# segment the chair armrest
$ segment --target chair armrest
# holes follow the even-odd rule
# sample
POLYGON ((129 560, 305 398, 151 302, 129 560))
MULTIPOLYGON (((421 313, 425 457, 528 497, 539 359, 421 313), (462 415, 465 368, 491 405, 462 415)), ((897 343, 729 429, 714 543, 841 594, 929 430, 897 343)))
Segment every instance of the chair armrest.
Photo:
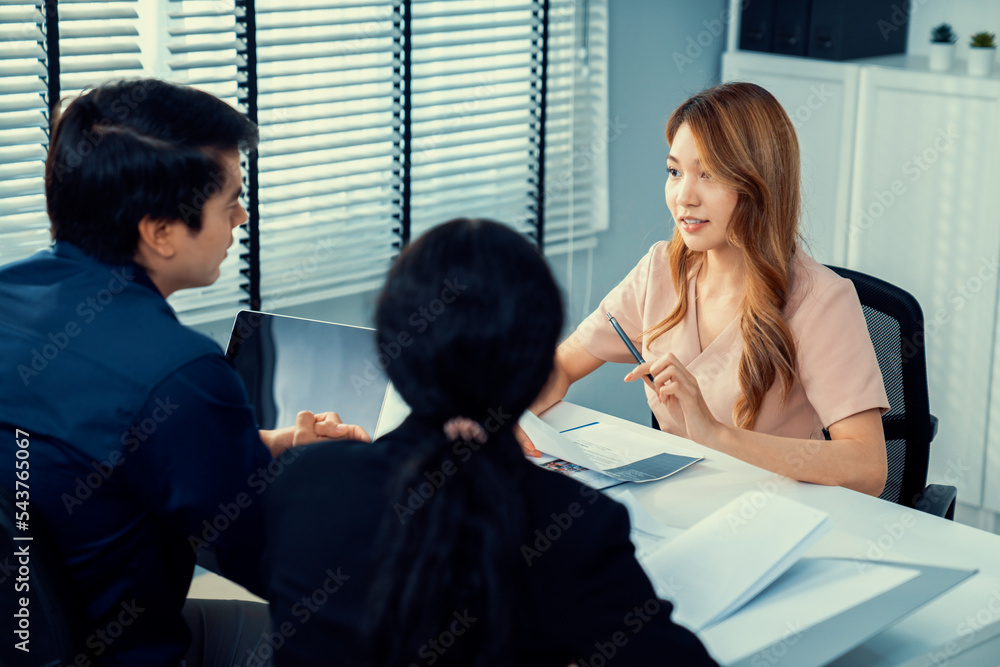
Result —
POLYGON ((954 520, 955 507, 957 496, 957 487, 948 485, 930 484, 925 489, 917 498, 914 507, 919 510, 924 512, 950 520, 954 520))

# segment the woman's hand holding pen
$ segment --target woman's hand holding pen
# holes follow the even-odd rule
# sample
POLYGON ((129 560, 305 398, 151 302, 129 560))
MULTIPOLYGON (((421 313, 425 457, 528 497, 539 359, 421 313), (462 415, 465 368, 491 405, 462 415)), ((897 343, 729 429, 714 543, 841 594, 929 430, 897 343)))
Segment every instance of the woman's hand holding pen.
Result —
POLYGON ((687 438, 703 444, 707 444, 716 440, 719 430, 724 427, 714 416, 709 409, 700 390, 697 380, 673 354, 670 353, 656 360, 640 364, 626 375, 625 381, 629 382, 642 379, 649 385, 648 374, 653 376, 652 388, 675 422, 683 427, 687 438))

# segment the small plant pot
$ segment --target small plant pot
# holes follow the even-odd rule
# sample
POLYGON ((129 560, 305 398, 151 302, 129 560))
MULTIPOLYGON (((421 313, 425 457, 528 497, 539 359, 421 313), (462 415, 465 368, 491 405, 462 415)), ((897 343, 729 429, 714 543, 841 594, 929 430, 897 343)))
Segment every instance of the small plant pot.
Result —
POLYGON ((968 74, 974 76, 985 77, 990 75, 992 70, 996 54, 996 47, 970 47, 968 61, 968 74))
POLYGON ((937 72, 944 72, 949 71, 952 67, 954 58, 955 46, 953 43, 936 43, 932 42, 930 45, 930 51, 929 70, 937 72))

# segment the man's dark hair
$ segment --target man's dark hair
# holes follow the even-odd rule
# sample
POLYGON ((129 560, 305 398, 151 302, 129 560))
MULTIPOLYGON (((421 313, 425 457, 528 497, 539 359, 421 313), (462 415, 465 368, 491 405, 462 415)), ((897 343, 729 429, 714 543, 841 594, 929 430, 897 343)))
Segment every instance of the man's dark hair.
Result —
POLYGON ((201 230, 201 209, 207 199, 220 192, 225 174, 222 154, 233 150, 254 151, 259 137, 256 125, 228 104, 206 92, 149 78, 106 83, 77 97, 59 117, 53 131, 45 172, 47 208, 55 239, 69 241, 102 262, 123 266, 133 258, 138 242, 138 222, 147 215, 154 219, 181 220, 193 231, 201 230))

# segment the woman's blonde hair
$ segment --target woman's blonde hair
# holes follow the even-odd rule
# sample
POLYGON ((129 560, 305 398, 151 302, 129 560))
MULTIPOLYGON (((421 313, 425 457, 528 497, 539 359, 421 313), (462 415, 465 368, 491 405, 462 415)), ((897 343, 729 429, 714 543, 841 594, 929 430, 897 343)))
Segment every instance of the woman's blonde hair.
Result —
MULTIPOLYGON (((739 316, 744 345, 738 375, 742 395, 733 408, 733 421, 739 427, 752 430, 768 389, 779 379, 785 400, 795 375, 795 345, 783 315, 790 291, 791 263, 797 247, 800 199, 799 186, 800 171, 798 143, 793 125, 778 101, 765 89, 750 83, 726 83, 709 88, 685 101, 670 115, 665 135, 671 144, 680 126, 686 124, 693 135, 701 162, 710 177, 739 196, 728 227, 727 241, 743 252, 746 288, 739 316)), ((688 272, 702 261, 703 253, 689 250, 676 229, 667 250, 678 295, 677 305, 665 320, 645 331, 651 341, 683 321, 688 308, 687 290, 688 272)))

